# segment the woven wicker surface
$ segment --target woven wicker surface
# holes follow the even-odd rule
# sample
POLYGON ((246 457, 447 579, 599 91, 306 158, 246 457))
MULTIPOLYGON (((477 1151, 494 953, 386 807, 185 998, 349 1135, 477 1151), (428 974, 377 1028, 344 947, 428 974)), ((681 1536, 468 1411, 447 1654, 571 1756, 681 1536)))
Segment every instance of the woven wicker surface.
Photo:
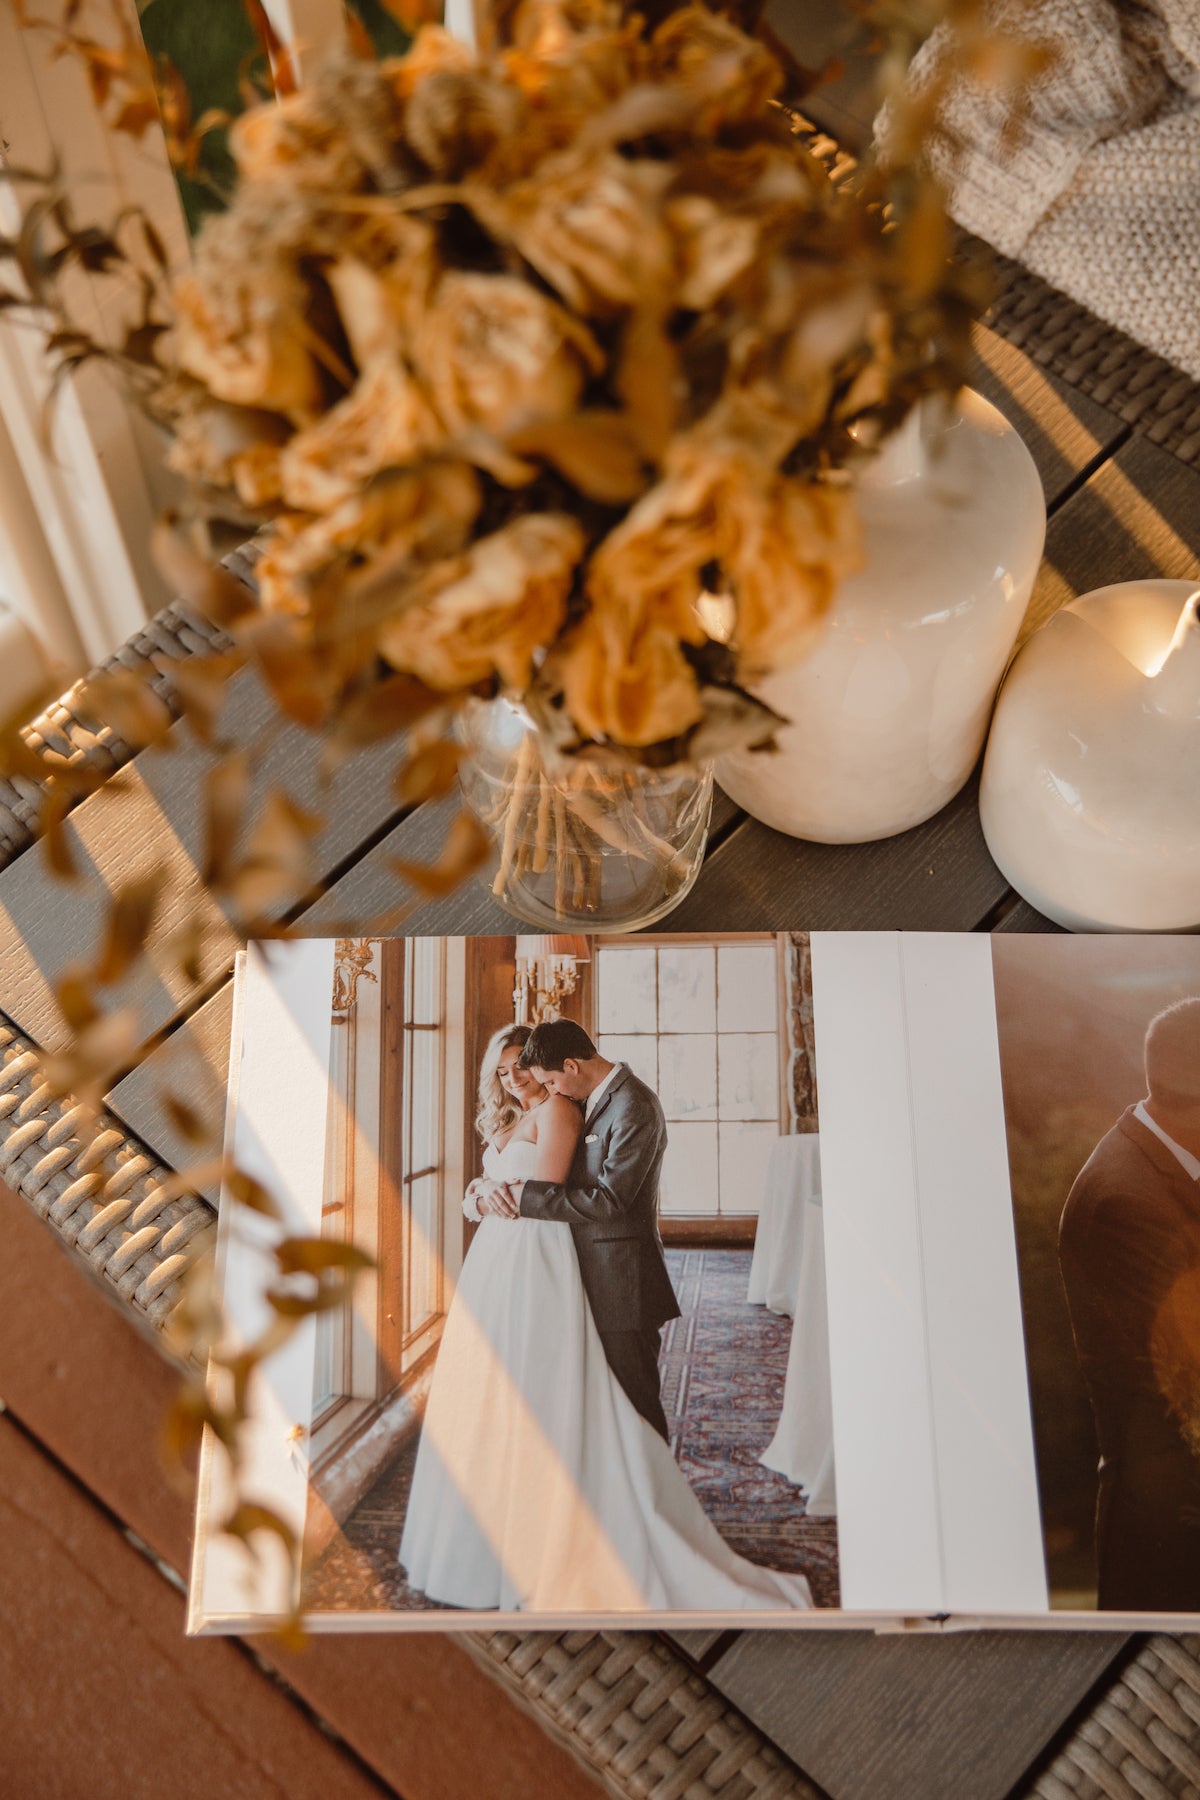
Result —
MULTIPOLYGON (((181 710, 169 670, 158 665, 228 647, 231 640, 218 628, 178 600, 160 612, 91 674, 126 669, 137 670, 156 669, 148 682, 176 718, 181 710)), ((71 764, 88 763, 109 774, 130 760, 136 752, 108 726, 97 727, 79 716, 85 676, 22 729, 25 738, 34 750, 50 749, 71 764)), ((20 775, 10 778, 0 777, 0 869, 33 844, 38 834, 44 798, 43 785, 20 775)), ((251 563, 237 552, 224 560, 227 568, 249 583, 251 563)))
POLYGON ((1107 325, 1022 266, 992 252, 998 288, 985 322, 1000 335, 1025 351, 1029 357, 1099 403, 1136 430, 1190 464, 1200 459, 1200 389, 1190 376, 1107 325))
POLYGON ((213 1212, 203 1200, 186 1194, 172 1198, 163 1190, 170 1173, 142 1147, 132 1142, 122 1126, 103 1113, 92 1131, 83 1108, 69 1099, 56 1099, 44 1079, 40 1057, 28 1040, 12 1027, 0 1023, 0 1175, 61 1237, 67 1245, 152 1324, 163 1325, 178 1302, 182 1277, 197 1257, 211 1249, 215 1224, 213 1212))
POLYGON ((1028 1791, 1040 1800, 1163 1800, 1200 1795, 1200 1637, 1155 1635, 1148 1639, 1084 1720, 1076 1725, 1057 1754, 1028 1791))
POLYGON ((614 1794, 668 1800, 783 1800, 787 1797, 820 1797, 820 1791, 662 1640, 644 1632, 579 1632, 556 1635, 503 1632, 475 1635, 472 1646, 520 1701, 535 1708, 542 1722, 596 1770, 614 1794))

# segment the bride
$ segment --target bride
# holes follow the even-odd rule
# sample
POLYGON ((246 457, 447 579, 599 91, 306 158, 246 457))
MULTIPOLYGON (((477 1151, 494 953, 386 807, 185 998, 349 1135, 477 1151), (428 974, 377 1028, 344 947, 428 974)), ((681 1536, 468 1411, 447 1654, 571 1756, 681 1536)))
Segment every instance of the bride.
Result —
MULTIPOLYGON (((486 1216, 469 1249, 445 1323, 422 1429, 399 1555, 410 1585, 435 1601, 472 1610, 603 1613, 633 1610, 713 1612, 812 1606, 807 1581, 753 1565, 731 1551, 708 1519, 666 1443, 635 1409, 609 1368, 585 1293, 569 1224, 486 1216)), ((480 1070, 478 1128, 486 1144, 483 1169, 492 1180, 566 1180, 583 1126, 582 1110, 570 1099, 549 1092, 516 1063, 531 1028, 511 1025, 493 1035, 480 1070)), ((479 1183, 470 1184, 463 1208, 474 1219, 479 1183)))

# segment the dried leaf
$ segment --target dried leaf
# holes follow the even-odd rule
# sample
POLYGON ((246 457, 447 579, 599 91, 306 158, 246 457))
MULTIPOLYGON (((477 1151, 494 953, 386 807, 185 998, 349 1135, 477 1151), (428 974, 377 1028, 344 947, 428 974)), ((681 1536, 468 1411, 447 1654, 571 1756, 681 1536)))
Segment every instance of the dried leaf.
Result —
POLYGON ((491 838, 473 814, 459 812, 448 829, 441 854, 434 865, 423 865, 396 858, 390 859, 389 866, 428 899, 444 898, 487 863, 492 853, 491 838))
POLYGON ((161 1089, 158 1098, 172 1127, 186 1143, 197 1145, 211 1141, 216 1134, 213 1125, 187 1100, 167 1089, 161 1089))
POLYGON ((251 651, 264 681, 282 712, 306 728, 316 729, 327 723, 332 707, 332 671, 329 658, 303 642, 299 624, 282 616, 261 614, 244 624, 238 636, 251 651))
POLYGON ((294 1531, 276 1511, 262 1504, 243 1500, 223 1522, 221 1528, 223 1532, 241 1540, 253 1554, 258 1555, 253 1539, 259 1532, 265 1532, 279 1539, 290 1557, 295 1557, 298 1547, 294 1531))
POLYGON ((374 1267, 374 1260, 354 1245, 323 1238, 286 1238, 276 1245, 274 1255, 281 1272, 286 1275, 304 1273, 319 1276, 325 1271, 338 1270, 348 1274, 374 1267))
POLYGON ((212 622, 229 629, 257 611, 255 597, 240 581, 201 551, 184 529, 178 515, 167 512, 157 523, 151 535, 151 552, 156 566, 170 589, 212 622))
POLYGON ((157 660, 157 667, 169 676, 176 691, 183 715, 199 741, 210 745, 214 742, 216 725, 231 679, 245 663, 245 653, 235 649, 213 655, 175 660, 164 658, 157 660))
POLYGON ((149 685, 149 676, 122 669, 98 674, 86 680, 80 698, 80 710, 110 728, 131 747, 140 748, 163 743, 174 722, 170 710, 149 685))
POLYGON ((248 755, 243 749, 228 755, 207 774, 202 785, 205 830, 204 835, 204 854, 201 877, 205 885, 220 891, 226 887, 234 867, 234 853, 249 794, 250 772, 248 755))
POLYGON ((314 1290, 302 1295, 282 1288, 267 1289, 265 1298, 274 1312, 283 1320, 296 1321, 335 1310, 344 1305, 350 1297, 351 1285, 348 1279, 335 1282, 319 1283, 314 1290))
POLYGON ((67 1048, 46 1057, 43 1066, 47 1082, 54 1093, 61 1095, 71 1094, 84 1103, 97 1103, 132 1062, 143 1036, 138 1011, 133 1008, 126 1008, 98 1017, 75 1033, 73 1041, 67 1048))
POLYGON ((115 892, 109 909, 104 942, 95 967, 95 979, 99 985, 111 985, 119 981, 144 949, 164 882, 164 872, 159 868, 125 883, 115 892))
POLYGON ((583 409, 566 418, 538 421, 520 429, 506 440, 519 455, 543 457, 582 493, 605 504, 616 505, 633 500, 643 492, 646 482, 642 452, 632 419, 619 412, 583 409))
POLYGON ((459 767, 466 753, 465 749, 451 740, 444 739, 425 746, 408 758, 397 773, 393 790, 402 804, 414 805, 440 797, 451 791, 457 780, 459 767))
POLYGON ((263 918, 279 906, 298 899, 312 887, 316 878, 312 843, 324 826, 324 818, 303 809, 285 791, 273 789, 266 797, 244 855, 231 870, 224 888, 245 921, 263 918))
POLYGON ((632 315, 623 338, 616 382, 618 393, 628 411, 631 429, 644 456, 660 462, 677 423, 679 393, 687 389, 678 348, 666 333, 662 314, 644 307, 632 315))
POLYGON ((58 879, 72 883, 81 879, 81 872, 77 862, 75 841, 65 828, 64 821, 71 804, 71 796, 63 787, 56 785, 46 791, 41 820, 43 849, 50 873, 58 879))
POLYGON ((243 1170, 235 1168, 226 1171, 225 1184, 228 1192, 238 1203, 259 1214, 274 1219, 282 1217, 278 1204, 267 1188, 254 1177, 243 1170))

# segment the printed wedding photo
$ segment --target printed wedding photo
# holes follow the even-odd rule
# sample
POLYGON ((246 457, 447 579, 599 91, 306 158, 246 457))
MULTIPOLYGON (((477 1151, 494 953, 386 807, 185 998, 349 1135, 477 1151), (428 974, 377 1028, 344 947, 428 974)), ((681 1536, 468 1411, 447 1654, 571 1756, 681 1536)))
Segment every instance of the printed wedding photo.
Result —
POLYGON ((1200 1612, 1200 944, 1192 937, 1013 935, 992 938, 997 1023, 1048 1583, 1054 1608, 1147 1615, 1200 1612))
POLYGON ((300 1603, 306 1617, 471 1612, 558 1614, 795 1612, 838 1605, 838 1566, 809 947, 805 934, 701 936, 338 939, 334 955, 321 1234, 355 1245, 371 1259, 346 1304, 317 1318, 312 1411, 299 1446, 308 1477, 300 1603))

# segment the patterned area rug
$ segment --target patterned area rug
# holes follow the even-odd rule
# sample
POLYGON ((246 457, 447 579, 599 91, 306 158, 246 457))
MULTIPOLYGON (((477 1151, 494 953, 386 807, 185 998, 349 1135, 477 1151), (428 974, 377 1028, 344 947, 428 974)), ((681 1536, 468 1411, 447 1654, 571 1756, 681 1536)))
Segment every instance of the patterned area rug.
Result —
MULTIPOLYGON (((750 1561, 807 1576, 818 1606, 838 1605, 836 1522, 831 1519, 808 1520, 801 1491, 756 1460, 771 1439, 780 1411, 792 1322, 745 1301, 751 1252, 738 1250, 668 1251, 668 1264, 683 1313, 664 1333, 661 1361, 663 1396, 674 1452, 709 1517, 729 1544, 750 1561)), ((305 1607, 311 1611, 430 1609, 435 1605, 406 1584, 396 1558, 416 1453, 415 1439, 386 1469, 305 1576, 305 1607)))

